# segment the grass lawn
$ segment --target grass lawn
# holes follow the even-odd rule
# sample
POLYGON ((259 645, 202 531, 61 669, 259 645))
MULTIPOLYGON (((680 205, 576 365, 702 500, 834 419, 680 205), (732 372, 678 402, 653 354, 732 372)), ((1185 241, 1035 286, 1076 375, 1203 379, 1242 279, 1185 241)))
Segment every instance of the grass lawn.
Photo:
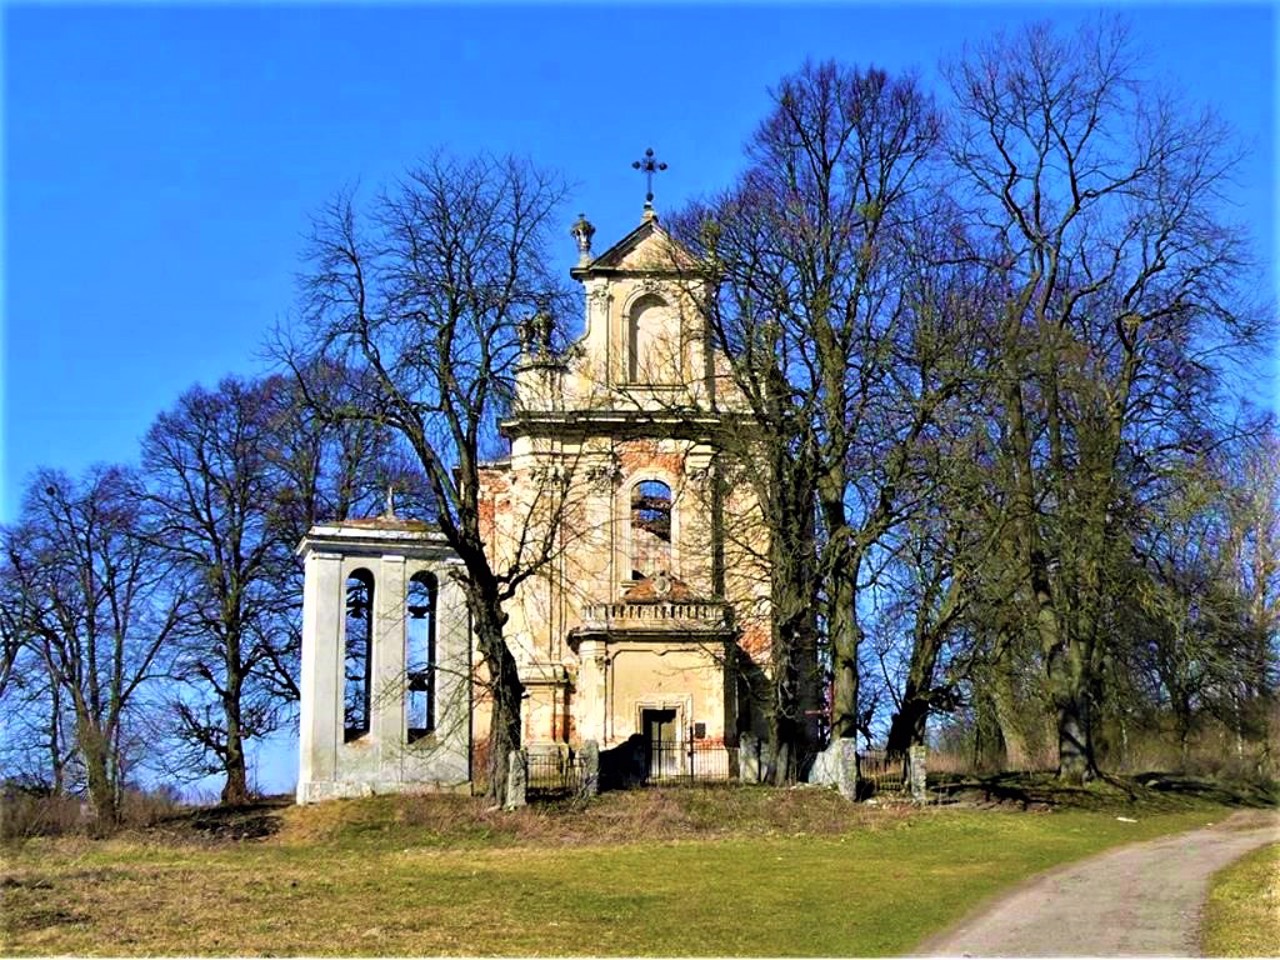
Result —
POLYGON ((1205 911, 1203 930, 1203 949, 1207 956, 1280 956, 1280 844, 1274 844, 1258 850, 1218 873, 1214 878, 1205 911))
POLYGON ((630 955, 897 955, 964 915, 982 900, 1038 871, 1113 845, 1204 825, 1225 815, 1222 807, 1172 802, 1029 813, 992 809, 874 807, 847 804, 828 790, 684 789, 606 795, 586 808, 532 807, 510 815, 486 810, 479 799, 442 797, 377 798, 271 811, 275 833, 255 842, 214 841, 183 824, 104 841, 81 838, 34 839, 6 851, 0 954, 369 955, 475 954, 630 955))

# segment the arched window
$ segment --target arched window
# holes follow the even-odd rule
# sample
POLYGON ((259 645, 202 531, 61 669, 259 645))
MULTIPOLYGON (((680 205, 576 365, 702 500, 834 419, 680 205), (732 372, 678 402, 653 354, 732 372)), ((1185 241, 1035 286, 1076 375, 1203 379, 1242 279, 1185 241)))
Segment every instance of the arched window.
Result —
POLYGON ((344 655, 344 739, 349 742, 367 734, 370 729, 370 720, 372 677, 371 666, 373 638, 374 577, 366 568, 352 571, 346 582, 346 605, 344 655))
POLYGON ((633 486, 631 504, 632 578, 651 577, 660 572, 671 572, 672 515, 672 494, 669 485, 657 480, 644 480, 633 486))
POLYGON ((437 579, 429 573, 419 571, 409 582, 406 600, 406 734, 409 742, 422 738, 434 730, 435 712, 434 685, 437 579))
POLYGON ((638 299, 630 308, 628 319, 628 380, 633 383, 674 383, 679 371, 679 348, 678 337, 672 327, 669 308, 662 298, 653 294, 646 294, 638 299))

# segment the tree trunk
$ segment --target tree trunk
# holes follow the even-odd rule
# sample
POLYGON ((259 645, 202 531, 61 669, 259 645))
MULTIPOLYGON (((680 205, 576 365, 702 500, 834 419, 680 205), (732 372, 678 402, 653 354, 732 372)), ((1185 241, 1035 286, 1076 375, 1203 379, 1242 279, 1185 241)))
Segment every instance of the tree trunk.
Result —
POLYGON ((65 793, 65 776, 66 766, 62 730, 62 711, 61 690, 50 670, 50 711, 48 732, 49 736, 47 745, 50 754, 51 768, 53 781, 52 786, 53 795, 60 797, 65 793))
POLYGON ((221 795, 221 804, 230 806, 241 805, 249 802, 249 795, 240 708, 241 708, 240 683, 238 677, 231 677, 224 699, 224 714, 226 725, 226 744, 223 758, 226 778, 221 795))
POLYGON ((990 684, 989 693, 996 720, 1004 747, 1006 770, 1023 771, 1030 769, 1031 763, 1026 734, 1020 720, 1020 713, 1013 685, 1010 666, 1006 657, 994 664, 990 684))
POLYGON ((504 641, 502 631, 505 617, 495 591, 468 584, 467 593, 478 647, 488 670, 493 703, 488 748, 488 785, 486 797, 499 804, 505 803, 508 777, 508 757, 510 752, 520 748, 522 737, 521 713, 524 688, 519 676, 517 663, 504 641))
POLYGON ((119 823, 116 786, 112 781, 110 773, 110 752, 109 739, 99 727, 87 718, 79 718, 78 723, 80 750, 84 764, 89 797, 97 817, 99 828, 105 831, 113 830, 119 823))
POLYGON ((924 744, 926 733, 926 723, 930 705, 928 701, 913 684, 909 677, 905 688, 902 703, 899 711, 893 714, 887 740, 886 753, 890 759, 900 759, 906 756, 911 746, 924 744))
MULTIPOLYGON (((885 752, 892 759, 905 758, 911 746, 925 744, 927 718, 930 708, 930 696, 937 659, 942 643, 942 631, 934 629, 917 629, 900 710, 892 716, 885 752)), ((919 611, 918 617, 928 616, 924 611, 919 611)))
MULTIPOLYGON (((811 627, 813 612, 811 581, 811 522, 802 507, 783 502, 778 505, 779 516, 772 532, 770 556, 773 573, 771 580, 772 622, 770 660, 772 679, 772 694, 769 715, 769 737, 774 766, 774 783, 779 786, 796 782, 805 755, 811 750, 804 711, 808 704, 809 674, 815 667, 807 662, 811 650, 811 627)), ((787 490, 777 489, 778 497, 786 496, 787 490)), ((779 488, 786 481, 774 478, 779 488)))

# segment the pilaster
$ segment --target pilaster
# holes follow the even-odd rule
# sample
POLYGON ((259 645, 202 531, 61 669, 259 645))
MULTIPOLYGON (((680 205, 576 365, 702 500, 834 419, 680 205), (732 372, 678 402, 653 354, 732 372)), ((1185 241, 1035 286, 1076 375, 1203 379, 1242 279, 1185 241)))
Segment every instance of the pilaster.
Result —
POLYGON ((300 773, 298 787, 298 800, 305 803, 304 788, 311 782, 332 780, 335 776, 337 751, 342 734, 341 725, 342 709, 339 679, 342 675, 341 649, 345 600, 341 575, 341 556, 331 553, 312 552, 307 555, 304 591, 300 686, 300 773))

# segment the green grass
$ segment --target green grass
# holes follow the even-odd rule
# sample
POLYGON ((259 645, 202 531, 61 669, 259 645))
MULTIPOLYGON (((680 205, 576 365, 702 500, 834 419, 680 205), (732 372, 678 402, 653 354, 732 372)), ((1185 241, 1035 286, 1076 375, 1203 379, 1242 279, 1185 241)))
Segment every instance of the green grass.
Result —
POLYGON ((1205 910, 1202 938, 1204 953, 1209 956, 1280 956, 1280 844, 1274 844, 1255 851, 1215 875, 1205 910))
POLYGON ((70 838, 33 840, 9 851, 4 868, 2 954, 371 955, 459 954, 582 955, 881 955, 901 953, 958 919, 984 899, 1041 870, 1121 843, 1197 827, 1223 816, 1223 809, 1198 803, 1123 810, 1138 823, 1119 822, 1114 809, 1038 813, 946 808, 871 808, 846 804, 829 791, 744 789, 731 791, 675 790, 606 796, 584 810, 550 807, 503 815, 467 798, 379 798, 268 812, 280 821, 275 836, 255 842, 212 842, 184 827, 103 841, 70 838))

